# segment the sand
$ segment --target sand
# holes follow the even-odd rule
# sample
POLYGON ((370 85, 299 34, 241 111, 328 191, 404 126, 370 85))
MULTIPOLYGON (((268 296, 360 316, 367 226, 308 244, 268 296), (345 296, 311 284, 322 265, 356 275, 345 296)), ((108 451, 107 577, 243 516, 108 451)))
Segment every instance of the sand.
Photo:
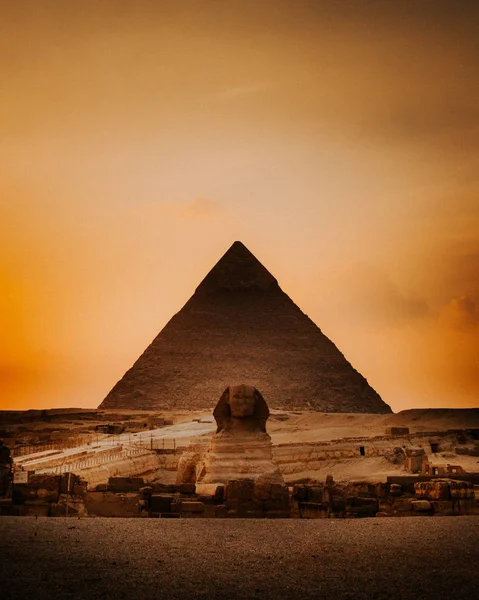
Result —
POLYGON ((40 600, 73 599, 172 599, 213 598, 230 600, 256 598, 305 600, 314 598, 341 599, 444 599, 473 597, 477 585, 479 517, 369 519, 353 520, 246 520, 72 519, 24 518, 2 517, 0 521, 1 595, 3 600, 32 599, 40 600))

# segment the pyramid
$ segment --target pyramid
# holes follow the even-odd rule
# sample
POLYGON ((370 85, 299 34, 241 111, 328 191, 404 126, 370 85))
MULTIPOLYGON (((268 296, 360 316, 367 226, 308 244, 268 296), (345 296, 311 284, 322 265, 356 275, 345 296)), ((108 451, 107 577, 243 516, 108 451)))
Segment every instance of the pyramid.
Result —
POLYGON ((206 276, 186 304, 166 325, 144 352, 104 399, 99 409, 154 410, 196 410, 212 408, 228 385, 240 383, 256 386, 273 409, 339 412, 390 413, 391 409, 352 366, 338 349, 281 289, 274 277, 242 243, 236 241, 206 276))

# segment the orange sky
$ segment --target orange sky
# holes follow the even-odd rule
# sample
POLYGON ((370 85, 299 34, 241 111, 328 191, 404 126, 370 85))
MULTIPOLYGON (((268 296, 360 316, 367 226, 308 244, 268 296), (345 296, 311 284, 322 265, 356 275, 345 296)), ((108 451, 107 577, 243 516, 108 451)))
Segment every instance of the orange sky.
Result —
POLYGON ((479 77, 479 3, 474 0, 371 1, 269 0, 258 1, 64 0, 0 0, 0 382, 2 409, 97 405, 173 314, 179 310, 206 273, 235 239, 241 239, 278 279, 283 289, 323 330, 394 409, 427 406, 465 407, 479 405, 479 77))

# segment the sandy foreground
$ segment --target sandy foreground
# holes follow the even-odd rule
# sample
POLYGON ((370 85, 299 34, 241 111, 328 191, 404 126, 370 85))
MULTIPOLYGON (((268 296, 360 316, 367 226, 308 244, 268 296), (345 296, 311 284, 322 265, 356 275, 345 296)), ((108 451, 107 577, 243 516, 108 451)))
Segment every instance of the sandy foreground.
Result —
POLYGON ((306 599, 310 598, 441 599, 474 597, 478 582, 479 562, 479 516, 445 518, 405 518, 346 520, 258 520, 62 519, 1 517, 0 522, 0 587, 2 599, 130 599, 243 598, 306 599))

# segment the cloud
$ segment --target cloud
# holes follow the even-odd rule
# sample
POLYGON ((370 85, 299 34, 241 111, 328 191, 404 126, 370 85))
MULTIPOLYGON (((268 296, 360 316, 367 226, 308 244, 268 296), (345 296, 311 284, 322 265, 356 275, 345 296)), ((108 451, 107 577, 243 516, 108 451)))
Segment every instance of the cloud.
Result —
POLYGON ((354 263, 328 276, 327 286, 328 290, 327 294, 322 293, 323 298, 332 308, 333 304, 336 315, 341 315, 341 319, 359 326, 364 325, 378 327, 388 326, 399 327, 424 319, 429 315, 430 309, 427 300, 412 293, 403 290, 385 271, 367 263, 354 263))

